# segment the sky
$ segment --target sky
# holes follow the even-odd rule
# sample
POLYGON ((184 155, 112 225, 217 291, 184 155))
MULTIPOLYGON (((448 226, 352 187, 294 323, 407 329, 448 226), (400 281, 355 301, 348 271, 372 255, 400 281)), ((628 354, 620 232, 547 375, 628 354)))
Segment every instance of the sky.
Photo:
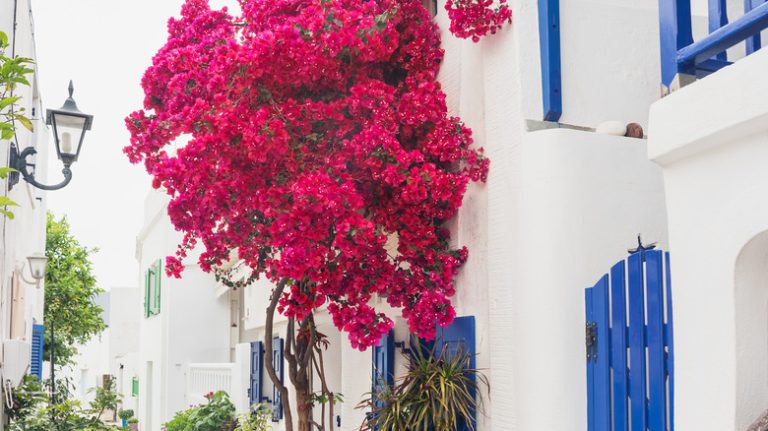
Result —
MULTIPOLYGON (((130 113, 142 107, 143 93, 140 86, 141 75, 151 63, 151 58, 166 40, 166 24, 169 17, 178 15, 183 2, 179 0, 32 0, 39 72, 38 76, 44 108, 59 108, 66 99, 68 82, 73 79, 75 87, 74 97, 81 111, 94 115, 93 129, 86 135, 78 162, 72 166, 73 180, 65 189, 48 193, 48 208, 57 216, 66 215, 75 236, 82 244, 100 249, 93 259, 96 276, 102 288, 136 286, 139 280, 138 267, 135 258, 136 237, 143 224, 143 201, 150 188, 150 181, 142 166, 131 165, 121 151, 130 138, 122 120, 130 113)), ((48 183, 60 181, 61 163, 55 159, 55 151, 50 152, 48 183)), ((211 1, 214 6, 225 4, 225 0, 211 1)))

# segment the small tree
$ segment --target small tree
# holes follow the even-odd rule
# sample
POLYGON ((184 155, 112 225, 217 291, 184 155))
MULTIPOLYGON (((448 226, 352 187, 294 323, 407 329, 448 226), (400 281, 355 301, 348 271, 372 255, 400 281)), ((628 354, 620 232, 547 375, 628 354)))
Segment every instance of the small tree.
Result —
MULTIPOLYGON (((233 249, 252 270, 252 279, 264 276, 274 283, 265 324, 265 341, 270 345, 276 311, 288 317, 285 352, 288 378, 295 389, 299 431, 310 431, 313 400, 319 397, 311 393, 312 375, 324 376, 322 361, 324 336, 316 331, 315 311, 327 307, 337 328, 347 333, 351 345, 362 350, 375 344, 394 326, 391 318, 370 305, 376 294, 401 311, 413 332, 429 340, 435 336, 435 325, 445 326, 453 322, 454 277, 469 253, 465 248, 452 248, 445 223, 457 213, 469 182, 484 180, 489 166, 481 151, 472 148, 471 131, 448 113, 444 94, 436 78, 443 55, 437 26, 420 0, 240 0, 242 16, 211 10, 205 0, 186 0, 181 18, 169 21, 169 38, 144 76, 145 107, 126 118, 132 142, 125 150, 132 163, 144 162, 155 187, 162 187, 171 197, 168 212, 174 226, 186 234, 176 256, 166 259, 168 273, 180 277, 183 257, 200 241, 205 249, 198 263, 208 272, 229 258, 233 249), (170 147, 183 134, 191 139, 171 152, 170 147)), ((282 396, 287 430, 294 431, 287 388, 276 376, 271 355, 265 355, 266 370, 282 396)), ((323 381, 321 396, 333 401, 334 395, 323 381)), ((333 430, 333 414, 329 414, 327 429, 333 430)))
MULTIPOLYGON (((102 317, 103 309, 94 302, 96 296, 104 291, 97 287, 90 257, 96 250, 82 246, 71 233, 69 224, 64 216, 57 221, 52 214, 48 212, 47 217, 46 246, 46 255, 49 259, 45 282, 44 322, 48 325, 53 324, 55 343, 53 347, 57 364, 64 365, 69 364, 76 353, 76 344, 87 342, 93 336, 102 332, 106 327, 102 317)), ((51 341, 50 332, 46 331, 44 339, 44 358, 50 358, 51 341)))
POLYGON ((91 409, 98 419, 100 418, 106 410, 116 411, 122 399, 122 395, 116 391, 116 387, 115 378, 111 376, 107 378, 104 386, 92 389, 95 393, 94 399, 90 404, 91 409))

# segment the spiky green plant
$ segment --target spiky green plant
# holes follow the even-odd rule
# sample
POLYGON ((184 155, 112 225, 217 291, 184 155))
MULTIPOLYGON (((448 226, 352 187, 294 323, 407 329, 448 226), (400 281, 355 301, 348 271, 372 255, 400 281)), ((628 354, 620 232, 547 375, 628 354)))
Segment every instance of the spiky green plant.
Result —
POLYGON ((413 347, 410 353, 406 354, 408 367, 404 375, 398 377, 393 387, 384 384, 376 393, 370 393, 368 398, 362 401, 358 407, 370 411, 360 430, 401 431, 454 431, 463 423, 469 431, 474 431, 474 412, 481 410, 481 397, 476 397, 481 386, 487 389, 489 385, 487 377, 479 370, 471 367, 471 356, 464 351, 452 352, 445 349, 439 352, 421 347, 419 343, 411 343, 413 347))

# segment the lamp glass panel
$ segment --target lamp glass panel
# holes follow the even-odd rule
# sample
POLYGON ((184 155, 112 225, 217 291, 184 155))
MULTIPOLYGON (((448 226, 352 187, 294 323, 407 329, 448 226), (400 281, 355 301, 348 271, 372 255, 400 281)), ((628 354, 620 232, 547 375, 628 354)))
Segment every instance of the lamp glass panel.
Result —
POLYGON ((34 279, 39 280, 45 277, 45 273, 47 268, 47 256, 43 255, 36 254, 27 258, 30 266, 30 271, 34 279))
POLYGON ((62 155, 76 156, 78 152, 78 147, 81 141, 81 137, 84 132, 86 118, 58 113, 53 116, 55 116, 57 136, 59 144, 59 149, 62 155))

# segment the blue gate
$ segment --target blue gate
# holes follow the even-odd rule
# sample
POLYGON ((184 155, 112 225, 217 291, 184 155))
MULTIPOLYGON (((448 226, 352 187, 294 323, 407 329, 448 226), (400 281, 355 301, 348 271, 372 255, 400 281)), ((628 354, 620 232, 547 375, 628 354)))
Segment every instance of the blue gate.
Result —
POLYGON ((586 344, 588 403, 588 431, 673 431, 674 393, 672 312, 669 253, 641 247, 626 260, 619 261, 594 287, 586 288, 586 344))

